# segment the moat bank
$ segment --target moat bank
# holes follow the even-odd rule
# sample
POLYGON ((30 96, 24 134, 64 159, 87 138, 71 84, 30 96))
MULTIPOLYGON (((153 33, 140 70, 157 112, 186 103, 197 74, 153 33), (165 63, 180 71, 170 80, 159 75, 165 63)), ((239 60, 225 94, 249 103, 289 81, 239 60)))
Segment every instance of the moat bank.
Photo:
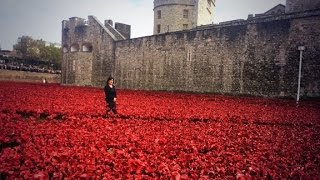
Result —
POLYGON ((0 81, 12 81, 25 82, 29 82, 42 83, 43 79, 46 78, 47 82, 50 83, 60 83, 61 81, 61 74, 39 73, 37 72, 15 71, 11 70, 6 70, 0 69, 0 81))

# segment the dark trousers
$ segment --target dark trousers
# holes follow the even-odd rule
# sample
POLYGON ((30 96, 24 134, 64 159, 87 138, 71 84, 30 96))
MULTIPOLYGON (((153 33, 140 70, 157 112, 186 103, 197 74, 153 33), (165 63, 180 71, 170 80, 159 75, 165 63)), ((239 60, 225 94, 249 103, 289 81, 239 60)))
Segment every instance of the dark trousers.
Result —
POLYGON ((107 112, 108 114, 111 110, 115 115, 117 113, 116 108, 116 104, 113 99, 111 100, 106 100, 107 104, 107 112))

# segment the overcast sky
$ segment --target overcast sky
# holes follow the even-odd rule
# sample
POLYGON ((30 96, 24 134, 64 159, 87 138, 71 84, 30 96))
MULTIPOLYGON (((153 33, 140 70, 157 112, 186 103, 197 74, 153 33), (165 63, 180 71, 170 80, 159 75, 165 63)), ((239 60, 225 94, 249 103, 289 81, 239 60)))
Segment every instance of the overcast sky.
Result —
MULTIPOLYGON (((152 35, 153 31, 153 0, 0 0, 0 43, 2 50, 12 50, 12 45, 16 43, 18 37, 25 35, 30 36, 35 39, 42 39, 46 41, 61 43, 61 22, 75 16, 87 19, 88 15, 94 15, 103 23, 105 19, 111 19, 115 22, 119 22, 131 25, 131 34, 132 38, 152 35)), ((262 13, 281 3, 285 5, 285 0, 216 0, 216 6, 215 23, 237 19, 246 19, 248 14, 255 14, 262 13)))

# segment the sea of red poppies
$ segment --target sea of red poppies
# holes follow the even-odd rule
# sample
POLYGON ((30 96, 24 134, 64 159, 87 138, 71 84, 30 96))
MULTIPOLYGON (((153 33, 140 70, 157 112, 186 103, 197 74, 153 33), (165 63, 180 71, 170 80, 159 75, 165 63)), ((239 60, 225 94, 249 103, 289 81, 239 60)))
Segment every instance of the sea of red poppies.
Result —
POLYGON ((0 82, 0 179, 188 179, 320 179, 320 100, 303 100, 298 107, 293 99, 276 99, 252 97, 237 97, 208 94, 200 94, 165 92, 156 92, 125 90, 118 90, 117 108, 120 114, 105 116, 105 107, 104 94, 102 88, 63 86, 56 84, 40 84, 5 82, 0 82))

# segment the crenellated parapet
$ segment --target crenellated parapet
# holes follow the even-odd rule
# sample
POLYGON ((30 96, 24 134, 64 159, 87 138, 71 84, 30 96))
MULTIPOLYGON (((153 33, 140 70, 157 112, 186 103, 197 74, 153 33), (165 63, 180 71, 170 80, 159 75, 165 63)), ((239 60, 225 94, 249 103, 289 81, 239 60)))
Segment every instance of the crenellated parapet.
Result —
POLYGON ((103 25, 97 18, 93 16, 89 16, 87 20, 83 18, 76 17, 72 17, 67 20, 62 20, 62 38, 63 52, 65 53, 72 52, 76 52, 81 51, 88 52, 92 50, 92 45, 95 40, 91 38, 104 31, 108 34, 108 35, 112 41, 122 40, 130 38, 131 30, 131 26, 126 24, 116 22, 114 27, 112 20, 105 20, 103 25), (102 30, 97 31, 97 28, 102 30))
MULTIPOLYGON (((77 52, 82 50, 83 48, 80 48, 82 45, 87 46, 87 44, 92 44, 89 41, 88 37, 89 31, 89 25, 87 20, 82 18, 76 17, 72 17, 68 19, 70 20, 63 20, 62 23, 62 41, 63 53, 72 52, 77 52)), ((89 49, 85 46, 84 49, 89 49)))

